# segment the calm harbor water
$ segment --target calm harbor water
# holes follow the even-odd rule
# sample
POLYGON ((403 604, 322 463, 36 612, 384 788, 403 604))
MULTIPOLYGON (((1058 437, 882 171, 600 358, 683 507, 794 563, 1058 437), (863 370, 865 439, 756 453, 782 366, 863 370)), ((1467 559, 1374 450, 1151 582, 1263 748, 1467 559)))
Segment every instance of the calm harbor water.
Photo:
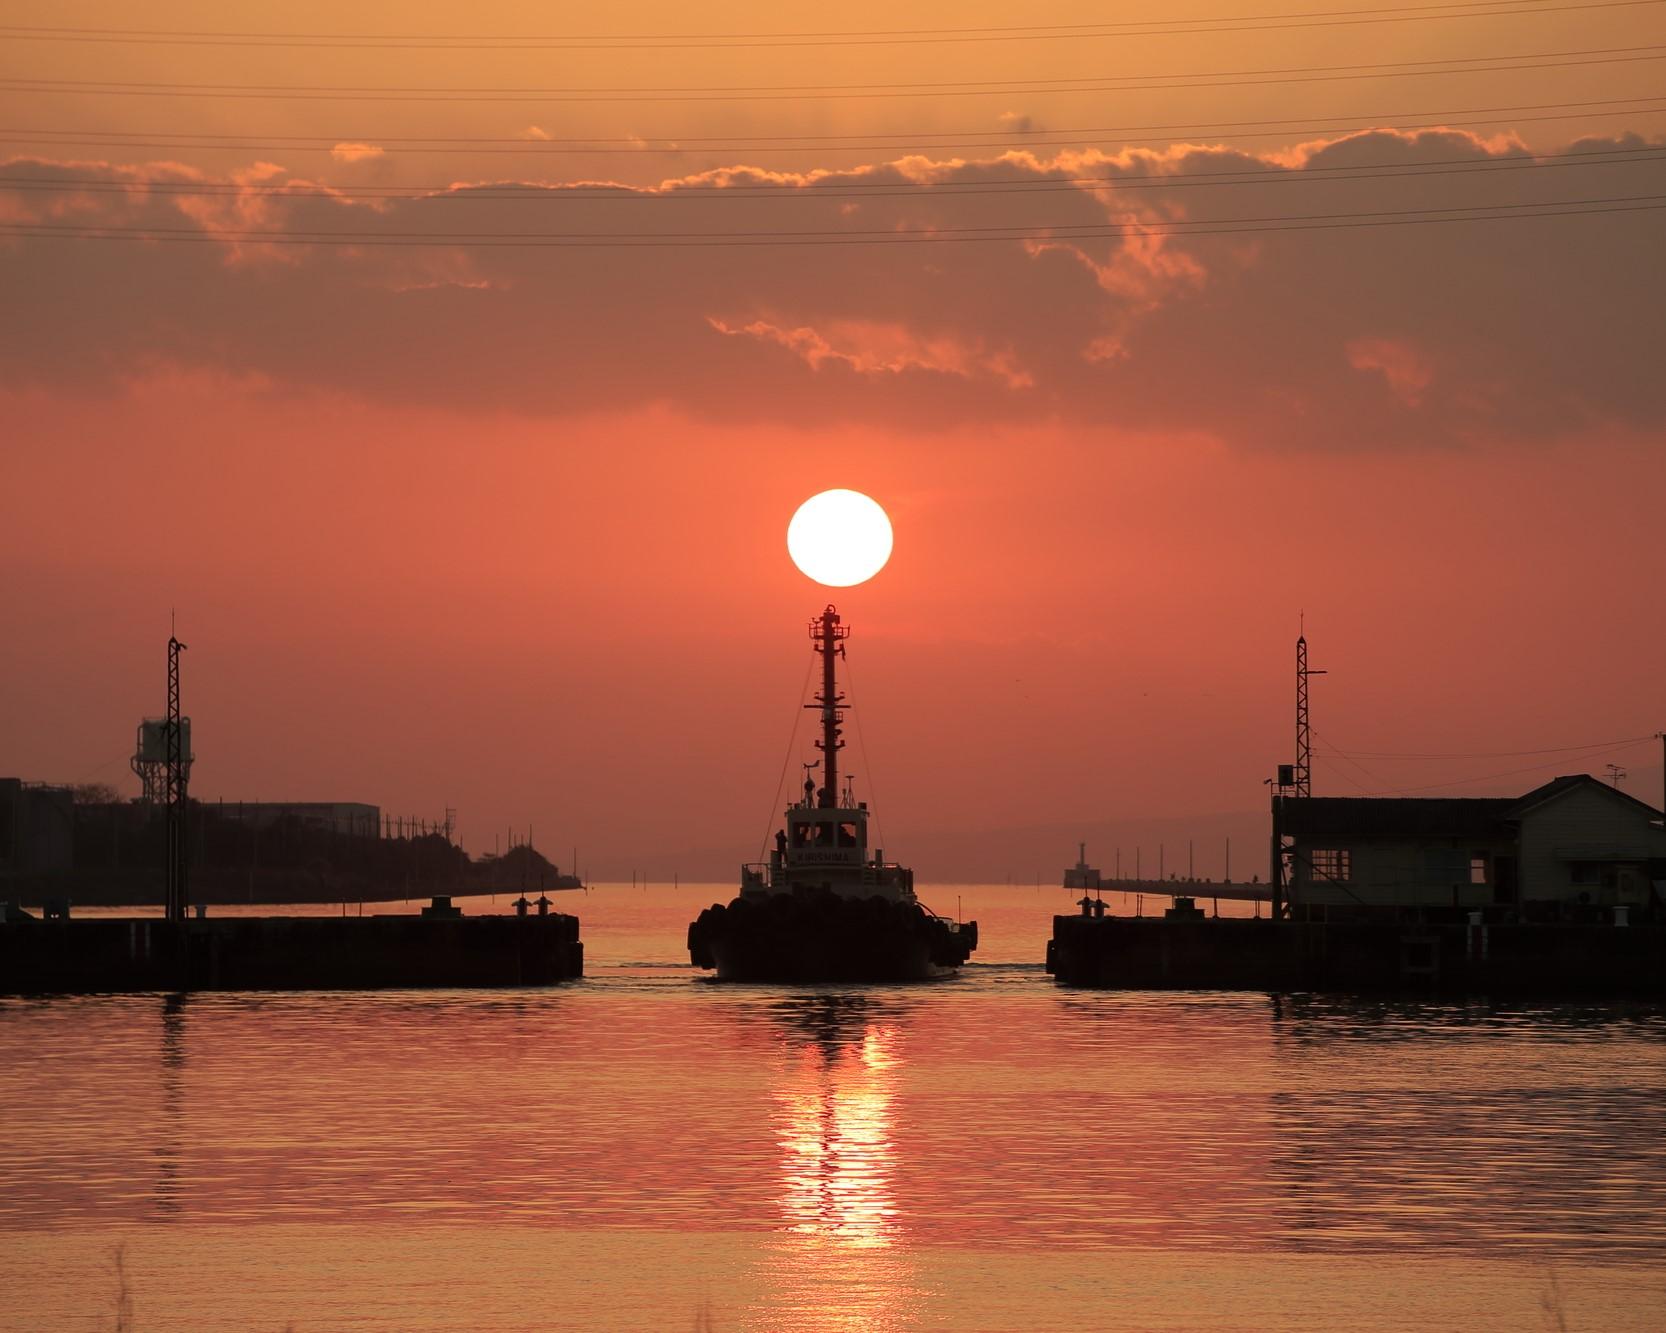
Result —
POLYGON ((113 1329, 125 1286, 135 1333, 168 1329, 515 1329, 862 1330, 1661 1329, 1666 1318, 1666 1009, 1363 1001, 1247 994, 1075 992, 1057 989, 1038 963, 1062 890, 972 886, 927 891, 936 908, 980 919, 983 947, 963 977, 923 987, 808 988, 714 985, 685 967, 685 924, 727 887, 610 887, 560 898, 585 924, 587 980, 547 990, 0 999, 0 1247, 9 1259, 0 1330, 113 1329))

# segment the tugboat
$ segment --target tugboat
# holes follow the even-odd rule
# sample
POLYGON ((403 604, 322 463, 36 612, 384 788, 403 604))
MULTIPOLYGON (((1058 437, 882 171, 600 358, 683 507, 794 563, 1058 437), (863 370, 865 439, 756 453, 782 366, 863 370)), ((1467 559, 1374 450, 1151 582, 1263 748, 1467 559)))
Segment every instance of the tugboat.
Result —
POLYGON ((855 800, 849 778, 841 791, 838 767, 844 698, 836 689, 836 663, 849 633, 831 604, 808 627, 822 664, 822 690, 811 705, 821 713, 821 785, 807 777, 803 798, 788 809, 769 862, 742 866, 739 897, 704 910, 688 929, 688 945, 693 965, 715 970, 719 980, 778 982, 890 982, 922 980, 953 973, 977 946, 977 923, 958 923, 930 913, 915 897, 912 870, 884 859, 882 849, 869 854, 867 802, 855 800))

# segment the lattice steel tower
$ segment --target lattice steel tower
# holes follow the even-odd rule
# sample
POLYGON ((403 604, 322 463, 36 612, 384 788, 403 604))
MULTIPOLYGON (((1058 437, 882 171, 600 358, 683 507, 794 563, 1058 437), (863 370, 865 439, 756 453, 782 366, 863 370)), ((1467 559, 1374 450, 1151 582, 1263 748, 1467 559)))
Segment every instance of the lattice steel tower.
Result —
POLYGON ((1309 691, 1309 676, 1326 673, 1322 670, 1309 669, 1307 644, 1304 631, 1298 637, 1296 649, 1296 754, 1293 772, 1293 795, 1300 797, 1311 797, 1311 737, 1309 691))
POLYGON ((187 826, 189 769, 190 761, 181 711, 180 684, 180 654, 186 646, 171 635, 168 647, 165 790, 166 795, 165 892, 165 915, 169 921, 184 922, 187 914, 188 898, 187 882, 188 852, 187 826))

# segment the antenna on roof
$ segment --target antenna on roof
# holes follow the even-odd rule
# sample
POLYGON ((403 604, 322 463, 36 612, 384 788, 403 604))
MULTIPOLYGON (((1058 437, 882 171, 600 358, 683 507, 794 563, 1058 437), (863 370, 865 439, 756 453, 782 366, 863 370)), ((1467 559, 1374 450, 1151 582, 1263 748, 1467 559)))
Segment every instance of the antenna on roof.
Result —
POLYGON ((1612 786, 1617 789, 1619 782, 1627 777, 1627 769, 1613 763, 1607 763, 1606 768, 1612 786))

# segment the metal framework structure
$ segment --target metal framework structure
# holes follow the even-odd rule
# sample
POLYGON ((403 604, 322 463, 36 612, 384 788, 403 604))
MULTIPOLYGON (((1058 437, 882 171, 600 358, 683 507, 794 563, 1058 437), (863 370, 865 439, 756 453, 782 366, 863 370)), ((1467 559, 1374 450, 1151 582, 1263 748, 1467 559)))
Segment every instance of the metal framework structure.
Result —
POLYGON ((1311 796, 1311 744, 1308 652, 1304 634, 1297 639, 1296 654, 1296 746, 1293 779, 1294 794, 1299 797, 1311 796))
POLYGON ((1299 635, 1296 647, 1296 753, 1293 774, 1293 794, 1298 797, 1311 797, 1311 759, 1312 755, 1309 692, 1309 676, 1327 673, 1321 669, 1310 669, 1307 644, 1304 633, 1299 635))
POLYGON ((822 738, 815 743, 823 755, 823 781, 817 802, 820 807, 831 808, 838 805, 838 773, 837 754, 844 744, 840 736, 843 696, 837 693, 835 658, 844 655, 844 640, 849 636, 848 628, 842 626, 835 606, 828 604, 821 615, 809 625, 810 636, 822 658, 822 685, 820 694, 806 708, 819 709, 822 716, 822 738))
POLYGON ((1309 685, 1310 676, 1327 673, 1309 666, 1307 641, 1304 630, 1299 633, 1296 648, 1296 750, 1294 764, 1279 766, 1277 778, 1269 783, 1272 803, 1272 917, 1278 920, 1288 912, 1287 892, 1291 847, 1284 833, 1283 803, 1286 796, 1311 797, 1312 749, 1309 685))
POLYGON ((187 871, 188 867, 187 815, 190 756, 185 753, 180 691, 180 654, 186 647, 174 636, 170 636, 168 651, 165 787, 166 803, 165 876, 165 915, 167 920, 183 923, 187 917, 188 899, 187 871))
POLYGON ((131 761, 132 770, 140 779, 142 786, 142 800, 148 806, 162 805, 166 800, 166 763, 147 757, 147 723, 141 720, 138 729, 134 756, 131 761))

